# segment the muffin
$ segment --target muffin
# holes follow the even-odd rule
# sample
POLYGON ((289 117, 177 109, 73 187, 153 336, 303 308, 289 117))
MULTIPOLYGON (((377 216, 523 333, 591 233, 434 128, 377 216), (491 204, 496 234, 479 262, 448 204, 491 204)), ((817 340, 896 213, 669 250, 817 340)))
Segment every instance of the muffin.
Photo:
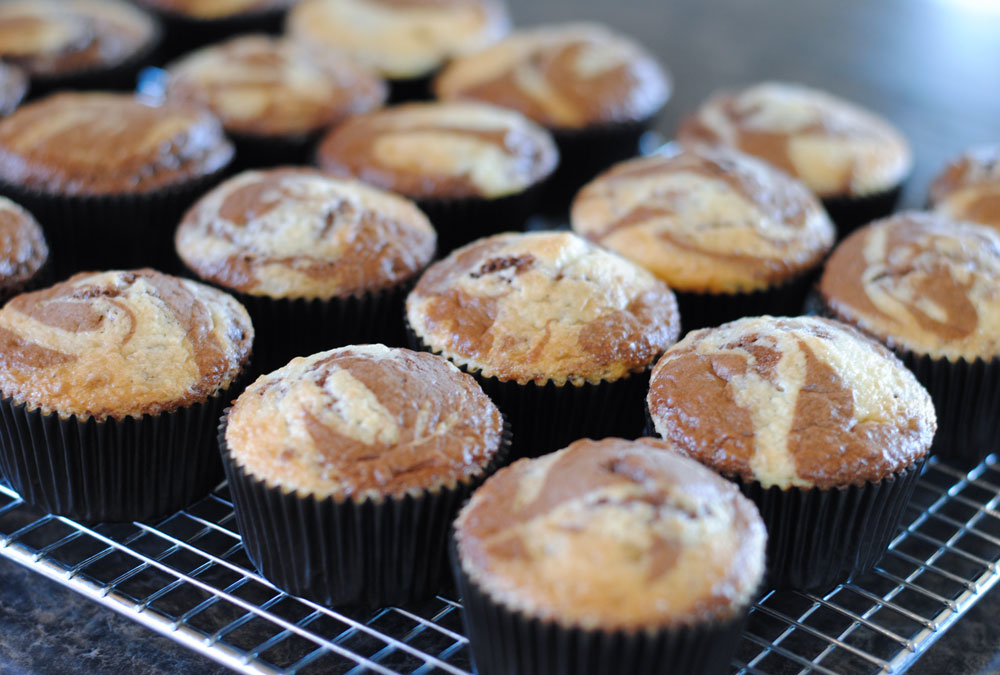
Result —
POLYGON ((286 34, 294 40, 317 48, 342 52, 373 69, 392 83, 392 101, 427 98, 430 77, 452 58, 489 45, 507 33, 510 23, 503 0, 315 0, 302 0, 290 11, 286 24, 286 34))
POLYGON ((911 149, 905 137, 888 122, 873 113, 825 92, 795 84, 767 82, 736 90, 718 92, 682 122, 678 130, 678 138, 685 146, 722 145, 756 156, 800 179, 820 198, 836 224, 844 232, 891 212, 913 165, 911 149))
POLYGON ((620 254, 651 271, 675 290, 686 330, 719 324, 746 315, 799 313, 815 271, 835 240, 835 229, 818 201, 802 183, 752 157, 723 149, 685 150, 673 156, 654 156, 626 161, 603 173, 579 192, 571 208, 571 224, 575 232, 620 254))
POLYGON ((166 101, 203 105, 220 119, 226 131, 236 141, 238 162, 241 167, 264 166, 292 163, 305 164, 310 161, 314 143, 325 129, 349 116, 377 108, 384 102, 387 92, 386 84, 370 71, 335 53, 313 51, 289 40, 263 35, 251 35, 238 37, 191 53, 168 67, 166 101))
POLYGON ((1000 230, 1000 145, 975 147, 954 159, 934 178, 929 191, 929 202, 936 213, 946 218, 980 223, 1000 230))
POLYGON ((896 530, 931 445, 936 426, 935 412, 929 394, 891 352, 851 327, 820 317, 776 318, 767 316, 741 319, 718 327, 691 332, 664 355, 653 370, 647 402, 654 431, 709 467, 736 481, 759 508, 769 531, 768 559, 771 581, 776 587, 820 591, 870 570, 883 555, 896 530))
POLYGON ((474 375, 511 423, 515 433, 514 455, 527 456, 551 452, 580 437, 637 436, 642 427, 641 411, 650 365, 678 338, 679 322, 676 301, 670 289, 645 270, 568 232, 538 232, 526 234, 506 233, 483 239, 457 250, 427 269, 406 301, 406 318, 414 345, 442 355, 474 375))
POLYGON ((150 15, 128 3, 117 0, 14 0, 0 3, 0 59, 23 69, 31 79, 31 87, 34 94, 65 88, 81 89, 104 88, 129 89, 135 86, 136 75, 142 66, 148 65, 160 40, 160 27, 150 15))
POLYGON ((765 528, 755 506, 733 485, 659 441, 645 438, 634 442, 611 438, 599 441, 579 440, 565 449, 538 459, 519 461, 488 479, 461 511, 455 524, 454 569, 463 600, 465 625, 476 670, 481 674, 516 673, 716 673, 727 672, 746 614, 764 575, 765 528))
POLYGON ((629 38, 598 24, 570 23, 519 30, 493 46, 453 61, 434 81, 434 89, 439 99, 474 99, 517 110, 554 133, 562 160, 546 201, 553 210, 565 209, 577 189, 601 170, 636 153, 640 135, 651 126, 671 95, 671 79, 650 53, 629 38))
POLYGON ((257 380, 237 400, 220 427, 219 438, 239 528, 250 556, 263 575, 285 591, 328 605, 358 604, 373 607, 406 602, 434 594, 442 581, 449 524, 464 499, 503 459, 508 441, 500 413, 472 379, 440 357, 377 345, 349 346, 292 360, 289 364, 257 380))
POLYGON ((24 71, 20 68, 0 62, 0 117, 10 115, 20 104, 28 91, 28 78, 24 71))
POLYGON ((516 112, 478 103, 410 103, 358 116, 333 129, 318 146, 317 160, 321 167, 337 175, 357 178, 415 200, 430 218, 439 234, 439 250, 444 253, 478 238, 506 230, 521 229, 536 204, 543 184, 555 168, 559 157, 551 135, 516 112))
POLYGON ((965 464, 975 464, 995 450, 1000 433, 1000 293, 1000 232, 987 226, 959 222, 927 213, 905 212, 877 222, 855 232, 838 246, 826 264, 819 287, 822 303, 830 315, 856 326, 890 346, 930 391, 941 423, 934 447, 935 454, 965 464))
POLYGON ((148 106, 123 93, 58 93, 25 106, 0 121, 0 192, 27 208, 40 221, 52 249, 56 275, 60 279, 78 270, 147 264, 161 269, 174 267, 171 242, 172 231, 184 210, 198 195, 220 179, 234 152, 218 121, 208 113, 188 105, 148 106))
POLYGON ((240 173, 201 198, 186 214, 174 237, 179 258, 197 277, 232 293, 248 308, 258 330, 255 358, 258 372, 266 372, 287 363, 290 358, 347 344, 367 342, 405 343, 402 320, 403 300, 419 273, 430 263, 435 251, 435 233, 424 215, 407 200, 357 182, 340 180, 313 168, 281 168, 240 173))
POLYGON ((8 199, 0 196, 0 305, 15 295, 40 284, 47 275, 48 247, 41 229, 30 213, 8 199))
POLYGON ((146 520, 175 511, 203 496, 220 481, 222 470, 212 437, 229 391, 237 389, 251 349, 253 329, 245 309, 228 295, 200 284, 143 269, 79 274, 53 286, 13 297, 0 312, 0 471, 25 500, 49 512, 89 522, 146 520))

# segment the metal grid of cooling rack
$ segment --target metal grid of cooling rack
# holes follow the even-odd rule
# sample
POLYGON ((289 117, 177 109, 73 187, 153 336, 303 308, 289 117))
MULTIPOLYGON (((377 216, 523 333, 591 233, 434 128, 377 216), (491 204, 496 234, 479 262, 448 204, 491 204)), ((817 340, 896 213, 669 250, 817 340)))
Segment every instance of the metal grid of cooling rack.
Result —
MULTIPOLYGON (((225 486, 194 505, 154 525, 139 523, 86 527, 68 519, 40 513, 24 504, 13 491, 0 484, 0 553, 238 671, 257 673, 466 673, 471 669, 459 603, 442 596, 418 606, 386 609, 363 615, 343 613, 281 593, 255 572, 242 547, 225 486)), ((738 673, 851 672, 900 672, 908 666, 1000 578, 1000 466, 993 456, 967 474, 932 460, 919 482, 903 528, 875 572, 820 596, 788 592, 766 594, 753 608, 732 669, 738 673)))

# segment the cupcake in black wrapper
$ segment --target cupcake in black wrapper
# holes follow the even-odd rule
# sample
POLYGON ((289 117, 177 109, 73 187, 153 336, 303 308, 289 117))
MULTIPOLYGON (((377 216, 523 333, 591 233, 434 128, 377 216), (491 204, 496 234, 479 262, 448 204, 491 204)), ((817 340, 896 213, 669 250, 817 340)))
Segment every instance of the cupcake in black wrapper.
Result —
POLYGON ((319 137, 329 127, 352 115, 367 112, 382 105, 387 95, 387 86, 377 75, 340 54, 312 49, 287 39, 258 34, 242 36, 194 51, 167 67, 164 98, 171 102, 196 104, 205 107, 218 117, 237 147, 236 165, 239 169, 310 163, 319 137))
POLYGON ((219 414, 242 382, 254 337, 248 312, 228 295, 200 284, 146 269, 124 272, 84 273, 46 289, 16 296, 0 311, 0 472, 26 501, 47 511, 87 522, 149 520, 173 512, 204 496, 221 480, 222 470, 213 440, 219 414))
POLYGON ((540 232, 527 234, 506 233, 483 239, 457 250, 427 269, 406 301, 406 318, 414 347, 441 354, 475 376, 511 423, 515 433, 513 456, 532 456, 553 451, 580 437, 637 436, 642 430, 641 403, 649 366, 677 338, 679 327, 676 302, 670 289, 647 272, 620 257, 568 232, 540 232))
POLYGON ((928 204, 938 214, 947 218, 984 224, 1000 230, 1000 143, 974 147, 954 158, 935 176, 928 190, 928 204))
POLYGON ((936 426, 934 407, 926 390, 889 350, 845 324, 818 317, 776 318, 765 316, 740 320, 691 333, 664 355, 653 370, 646 404, 656 433, 680 447, 690 456, 733 480, 759 507, 769 532, 768 557, 770 583, 779 588, 822 591, 870 570, 881 558, 895 533, 930 447, 936 426))
POLYGON ((438 233, 438 252, 443 255, 466 243, 499 232, 521 229, 537 203, 544 184, 558 163, 558 153, 549 133, 517 112, 484 104, 464 102, 436 102, 399 105, 350 119, 330 132, 318 146, 317 161, 322 168, 340 176, 358 178, 384 189, 392 190, 414 200, 429 217, 438 233))
POLYGON ((56 94, 18 109, 14 114, 0 121, 0 192, 26 208, 39 220, 49 243, 56 278, 64 278, 75 271, 149 266, 169 271, 176 268, 171 236, 181 215, 193 200, 221 178, 234 153, 217 119, 196 107, 181 105, 148 106, 125 94, 89 92, 56 94))
POLYGON ((286 33, 291 39, 315 49, 342 53, 371 68, 390 82, 390 100, 395 103, 413 100, 424 100, 431 97, 430 84, 432 77, 452 58, 490 45, 508 32, 510 23, 504 0, 408 0, 404 2, 380 0, 300 0, 290 12, 286 25, 286 33))
POLYGON ((817 199, 798 181, 752 157, 724 149, 685 150, 673 156, 655 156, 625 161, 602 174, 579 192, 571 208, 571 224, 575 232, 618 253, 651 271, 676 292, 685 331, 719 324, 744 316, 798 313, 821 260, 833 245, 836 230, 817 199))
POLYGON ((326 605, 357 605, 369 607, 406 603, 435 595, 444 579, 448 531, 456 512, 475 487, 504 461, 510 439, 499 411, 472 379, 438 356, 379 345, 348 346, 292 360, 288 365, 257 380, 236 402, 220 426, 219 439, 240 531, 250 556, 262 574, 281 589, 326 605))
POLYGON ((947 217, 918 212, 904 212, 861 228, 837 246, 827 262, 818 289, 820 312, 854 325, 892 348, 929 391, 937 410, 939 426, 933 450, 937 456, 963 466, 972 466, 1000 448, 1000 298, 995 291, 1000 283, 1000 232, 990 226, 952 221, 947 217))
POLYGON ((650 53, 628 38, 598 24, 572 23, 518 30, 491 47, 456 59, 434 80, 435 94, 443 100, 472 99, 514 109, 551 131, 560 150, 561 165, 547 187, 543 207, 552 213, 564 212, 578 188, 613 163, 637 155, 639 136, 653 125, 671 94, 671 79, 650 53))
POLYGON ((10 200, 0 197, 0 307, 12 297, 22 292, 47 284, 50 270, 48 263, 49 251, 42 230, 31 214, 10 200))
POLYGON ((913 165, 912 151, 905 137, 888 122, 869 111, 825 92, 795 84, 766 82, 731 91, 722 91, 714 95, 681 123, 676 136, 686 146, 724 146, 757 156, 801 180, 820 198, 842 235, 871 220, 891 213, 913 165))
POLYGON ((434 256, 436 234, 424 215, 408 200, 357 182, 338 179, 317 169, 290 167, 240 173, 207 194, 188 211, 175 235, 178 256, 193 274, 234 294, 248 309, 257 328, 255 372, 267 372, 285 364, 292 358, 354 343, 381 342, 400 347, 405 341, 402 319, 403 300, 416 278, 434 256))
POLYGON ((764 577, 765 527, 755 507, 735 486, 654 438, 631 441, 611 438, 598 441, 582 440, 540 459, 522 460, 500 471, 475 492, 456 520, 451 561, 464 608, 464 621, 476 670, 480 674, 577 675, 727 672, 749 607, 764 577))
POLYGON ((31 92, 33 96, 64 89, 113 89, 126 90, 134 88, 139 69, 151 63, 161 38, 161 27, 152 16, 131 4, 118 0, 15 0, 0 4, 0 59, 23 69, 31 79, 31 92))

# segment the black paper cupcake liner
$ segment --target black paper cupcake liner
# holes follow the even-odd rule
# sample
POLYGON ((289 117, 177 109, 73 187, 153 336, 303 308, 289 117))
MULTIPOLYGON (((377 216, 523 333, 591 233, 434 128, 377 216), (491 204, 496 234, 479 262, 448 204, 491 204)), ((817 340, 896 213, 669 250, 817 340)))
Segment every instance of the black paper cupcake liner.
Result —
MULTIPOLYGON (((581 438, 595 438, 615 437, 634 439, 641 435, 643 427, 642 405, 649 386, 649 369, 615 380, 577 386, 570 383, 559 385, 550 380, 541 386, 532 382, 523 385, 513 381, 503 381, 495 377, 487 377, 460 364, 455 364, 464 372, 471 374, 508 420, 515 432, 516 440, 512 448, 512 459, 535 457, 558 450, 581 438)), ((427 345, 406 322, 406 330, 410 349, 440 354, 427 345)))
POLYGON ((406 78, 386 78, 389 86, 389 93, 387 105, 391 105, 414 101, 425 101, 432 100, 434 96, 432 89, 432 84, 440 69, 437 69, 428 74, 406 78))
POLYGON ((767 555, 769 583, 777 589, 791 589, 807 591, 822 591, 869 572, 884 555, 896 532, 925 462, 924 458, 913 465, 875 482, 841 488, 820 489, 782 488, 775 486, 764 488, 758 481, 746 482, 738 477, 726 476, 739 485, 741 491, 757 505, 768 531, 767 555))
POLYGON ((747 618, 744 611, 735 619, 689 626, 633 631, 605 631, 564 626, 514 611, 491 599, 461 567, 453 539, 449 548, 453 571, 463 604, 463 622, 478 675, 615 675, 622 672, 637 675, 668 673, 700 674, 727 672, 747 618))
POLYGON ((101 195, 72 195, 45 193, 8 183, 0 183, 0 193, 18 203, 34 215, 42 228, 49 246, 54 279, 61 280, 79 271, 87 271, 151 267, 170 274, 180 271, 181 265, 174 251, 173 240, 174 231, 184 212, 193 202, 227 175, 228 165, 212 173, 150 192, 101 195))
POLYGON ((235 174, 247 170, 269 168, 283 166, 304 166, 313 163, 316 145, 326 130, 322 129, 311 133, 289 136, 266 136, 237 133, 227 130, 227 134, 237 148, 231 173, 235 174))
POLYGON ((230 17, 211 19, 202 19, 150 7, 143 3, 143 8, 158 17, 163 26, 166 37, 159 51, 157 59, 160 63, 171 61, 178 57, 203 46, 218 42, 239 34, 254 33, 280 34, 287 8, 281 8, 230 17))
POLYGON ((181 509, 208 494, 222 479, 223 473, 214 438, 218 420, 233 393, 242 389, 246 375, 240 375, 228 388, 202 402, 157 415, 101 420, 45 413, 9 398, 0 399, 0 472, 25 501, 48 512, 86 522, 150 521, 181 509))
POLYGON ((795 316, 801 314, 808 293, 814 281, 817 271, 811 270, 782 284, 758 291, 739 293, 703 293, 675 291, 684 333, 700 328, 713 327, 742 317, 767 315, 780 316, 795 316))
POLYGON ((874 194, 855 197, 828 197, 821 200, 824 208, 837 227, 838 239, 842 239, 859 227, 879 218, 891 215, 898 201, 902 191, 902 183, 894 188, 874 194))
POLYGON ((446 577, 446 549, 451 523, 461 505, 482 482, 506 461, 511 435, 506 422, 500 446, 481 474, 455 484, 421 492, 419 496, 389 497, 379 501, 306 497, 268 486, 235 464, 225 440, 228 409, 218 428, 218 441, 235 509, 237 525, 248 554, 262 575, 281 589, 324 605, 373 608, 389 605, 402 605, 437 594, 446 577))

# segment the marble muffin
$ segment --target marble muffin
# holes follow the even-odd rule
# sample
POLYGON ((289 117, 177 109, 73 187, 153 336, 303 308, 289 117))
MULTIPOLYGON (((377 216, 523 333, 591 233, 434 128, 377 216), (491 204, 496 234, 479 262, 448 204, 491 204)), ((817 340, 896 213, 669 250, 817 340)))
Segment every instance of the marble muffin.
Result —
POLYGON ((43 269, 48 261, 49 251, 42 230, 31 214, 10 200, 0 196, 0 303, 40 282, 43 275, 43 269))
POLYGON ((732 484, 660 441, 646 438, 634 441, 611 438, 598 441, 579 440, 564 449, 538 459, 518 461, 489 478, 461 511, 455 523, 455 572, 466 607, 464 618, 478 672, 544 672, 545 656, 567 666, 567 672, 592 672, 593 662, 618 664, 623 672, 713 672, 728 665, 745 614, 764 576, 765 527, 754 505, 732 484), (677 644, 661 653, 651 648, 672 638, 677 644), (644 646, 659 657, 642 661, 637 654, 644 646), (696 637, 712 637, 693 649, 686 641, 697 642, 696 637), (632 636, 632 640, 611 640, 622 633, 632 636), (579 661, 585 653, 590 663, 579 661))
POLYGON ((238 390, 255 335, 247 311, 228 295, 209 287, 147 269, 78 274, 49 288, 15 296, 0 312, 0 470, 25 500, 47 511, 91 522, 148 519, 172 512, 203 496, 219 482, 222 469, 212 438, 227 395, 238 390))
POLYGON ((1000 229, 1000 145, 974 147, 953 160, 934 178, 929 191, 929 201, 934 211, 941 216, 955 220, 976 222, 1000 229))
POLYGON ((771 532, 772 581, 782 587, 821 588, 868 570, 884 552, 930 448, 937 424, 932 399, 910 371, 886 348, 845 324, 819 317, 776 318, 767 316, 741 319, 718 327, 694 331, 666 352, 654 368, 646 403, 655 432, 706 465, 739 481, 758 504, 771 532))
POLYGON ((18 107, 27 93, 29 84, 27 76, 21 68, 0 62, 0 117, 8 115, 18 107))
POLYGON ((847 229, 891 211, 900 187, 912 170, 913 156, 907 139, 888 122, 871 112, 828 93, 801 85, 781 82, 765 82, 738 89, 717 92, 681 123, 676 135, 685 146, 725 146, 756 156, 802 180, 825 204, 838 224, 847 229))
POLYGON ((832 316, 854 325, 893 348, 930 390, 942 421, 935 443, 936 454, 973 464, 993 450, 996 434, 1000 432, 1000 309, 1000 232, 988 226, 959 222, 928 213, 904 212, 861 228, 841 243, 828 260, 818 288, 824 307, 832 316))
POLYGON ((375 344, 345 347, 296 359, 252 384, 230 410, 220 440, 234 498, 237 520, 251 556, 263 573, 280 587, 327 604, 360 603, 376 605, 406 601, 435 591, 443 573, 448 527, 459 505, 500 460, 505 447, 503 418, 473 378, 438 356, 375 344))
POLYGON ((414 344, 442 355, 476 376, 510 420, 515 434, 514 454, 532 455, 556 449, 579 437, 636 434, 641 427, 641 402, 650 365, 677 337, 680 325, 675 298, 667 286, 636 265, 566 231, 523 234, 506 233, 483 239, 457 250, 426 270, 406 300, 406 315, 414 344))

